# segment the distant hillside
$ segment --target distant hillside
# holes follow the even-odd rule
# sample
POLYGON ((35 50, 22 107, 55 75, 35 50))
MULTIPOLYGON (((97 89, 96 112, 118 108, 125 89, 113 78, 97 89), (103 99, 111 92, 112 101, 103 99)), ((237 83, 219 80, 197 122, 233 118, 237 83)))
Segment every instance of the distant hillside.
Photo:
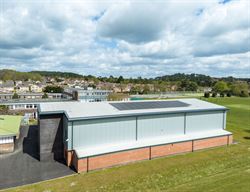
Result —
POLYGON ((82 76, 82 75, 70 72, 66 72, 50 71, 32 71, 29 73, 35 73, 45 77, 54 77, 69 78, 82 78, 85 76, 82 76))
POLYGON ((157 80, 168 81, 184 81, 182 80, 188 81, 192 81, 197 83, 198 85, 203 86, 211 86, 213 84, 214 80, 212 77, 200 74, 191 74, 177 73, 177 74, 161 76, 162 77, 158 77, 154 78, 157 80))
POLYGON ((13 81, 20 80, 27 81, 28 79, 35 80, 35 81, 40 80, 38 81, 42 80, 42 76, 38 74, 30 72, 19 72, 14 70, 4 69, 2 70, 0 70, 0 80, 6 81, 9 80, 15 80, 13 81))

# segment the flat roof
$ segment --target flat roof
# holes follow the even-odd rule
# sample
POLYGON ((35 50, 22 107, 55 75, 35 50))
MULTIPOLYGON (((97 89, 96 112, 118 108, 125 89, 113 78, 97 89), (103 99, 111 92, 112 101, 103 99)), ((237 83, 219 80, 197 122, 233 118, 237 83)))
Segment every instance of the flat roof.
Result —
POLYGON ((66 102, 64 101, 78 102, 71 99, 65 99, 59 98, 61 99, 34 99, 18 100, 12 100, 4 101, 0 100, 0 105, 9 105, 24 104, 38 104, 43 103, 58 102, 66 102))
POLYGON ((18 134, 19 133, 20 123, 21 125, 22 116, 5 115, 0 115, 0 137, 3 136, 14 136, 18 134))
POLYGON ((120 110, 113 106, 111 106, 115 103, 130 103, 135 105, 139 103, 155 103, 164 100, 154 100, 136 101, 122 102, 124 101, 118 102, 84 102, 86 103, 78 102, 60 102, 42 103, 38 106, 38 110, 40 114, 52 114, 65 113, 65 114, 69 120, 88 119, 92 119, 112 117, 130 116, 137 115, 148 115, 152 114, 173 113, 189 112, 204 111, 223 111, 228 109, 222 106, 211 103, 197 99, 173 99, 171 100, 165 100, 164 102, 178 101, 185 104, 185 106, 181 106, 177 107, 172 106, 163 108, 156 108, 136 109, 120 110))
POLYGON ((79 88, 67 88, 66 87, 65 92, 69 91, 73 91, 88 92, 112 92, 112 90, 97 89, 93 89, 79 88))

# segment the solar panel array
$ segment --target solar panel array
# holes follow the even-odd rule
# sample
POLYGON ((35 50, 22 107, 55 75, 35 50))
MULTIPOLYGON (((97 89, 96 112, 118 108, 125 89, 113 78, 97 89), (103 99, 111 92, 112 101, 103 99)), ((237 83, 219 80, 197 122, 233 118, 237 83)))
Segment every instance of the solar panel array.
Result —
POLYGON ((117 109, 121 111, 128 110, 132 110, 149 109, 167 108, 184 107, 190 106, 189 105, 189 104, 179 101, 149 101, 147 102, 128 102, 114 103, 110 103, 110 105, 111 105, 117 109))

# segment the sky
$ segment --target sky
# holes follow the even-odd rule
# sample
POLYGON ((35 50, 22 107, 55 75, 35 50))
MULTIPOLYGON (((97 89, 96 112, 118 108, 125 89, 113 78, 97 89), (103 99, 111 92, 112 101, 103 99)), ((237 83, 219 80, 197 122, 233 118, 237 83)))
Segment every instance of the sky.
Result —
POLYGON ((153 0, 123 0, 117 1, 107 0, 93 1, 65 0, 41 1, 25 0, 0 0, 0 69, 14 69, 20 71, 42 70, 75 72, 83 75, 110 76, 139 77, 153 77, 177 73, 196 73, 219 77, 225 76, 250 77, 250 0, 153 0))

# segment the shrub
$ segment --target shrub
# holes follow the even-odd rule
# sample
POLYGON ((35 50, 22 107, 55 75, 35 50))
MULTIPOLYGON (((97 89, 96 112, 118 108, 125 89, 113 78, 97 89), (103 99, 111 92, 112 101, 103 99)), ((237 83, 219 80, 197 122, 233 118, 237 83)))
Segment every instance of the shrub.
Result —
POLYGON ((220 93, 220 97, 224 97, 226 95, 223 93, 224 92, 220 93))
POLYGON ((210 97, 210 93, 209 92, 205 92, 204 95, 205 98, 209 98, 210 97))
POLYGON ((248 97, 249 95, 247 92, 247 91, 242 90, 240 94, 240 97, 248 97))
POLYGON ((47 99, 48 98, 48 94, 46 93, 44 93, 42 97, 42 99, 47 99))
POLYGON ((227 97, 231 97, 232 95, 229 91, 227 94, 227 97))
POLYGON ((14 93, 12 97, 12 99, 18 99, 19 97, 20 96, 16 93, 14 93))
POLYGON ((212 97, 216 97, 217 95, 217 93, 213 92, 212 95, 212 97))

